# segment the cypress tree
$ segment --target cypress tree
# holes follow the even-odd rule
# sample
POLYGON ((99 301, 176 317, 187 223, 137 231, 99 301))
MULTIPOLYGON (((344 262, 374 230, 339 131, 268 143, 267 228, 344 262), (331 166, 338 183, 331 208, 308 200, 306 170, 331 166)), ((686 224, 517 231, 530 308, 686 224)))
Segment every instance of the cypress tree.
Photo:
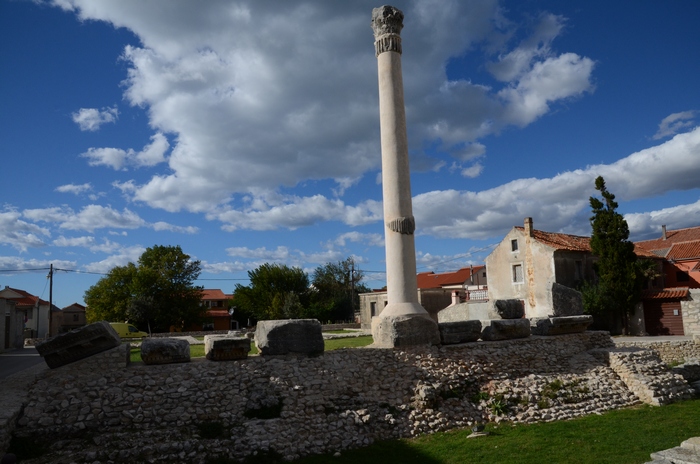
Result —
POLYGON ((609 321, 611 332, 618 333, 627 328, 629 314, 633 312, 636 304, 639 300, 639 288, 637 281, 636 262, 637 258, 634 252, 634 245, 629 239, 629 227, 623 216, 616 211, 618 206, 614 195, 607 190, 603 177, 599 176, 595 182, 595 187, 600 193, 602 200, 595 197, 589 197, 593 214, 590 219, 592 230, 590 244, 592 252, 598 259, 594 265, 597 278, 597 308, 591 308, 594 314, 609 321))

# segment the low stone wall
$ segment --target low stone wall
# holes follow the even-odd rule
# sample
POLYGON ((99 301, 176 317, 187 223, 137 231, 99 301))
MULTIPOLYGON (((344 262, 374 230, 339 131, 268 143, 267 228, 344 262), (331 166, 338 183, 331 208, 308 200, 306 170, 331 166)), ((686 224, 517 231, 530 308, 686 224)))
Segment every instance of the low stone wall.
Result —
POLYGON ((692 360, 696 360, 695 364, 700 363, 700 340, 681 340, 675 341, 671 340, 659 341, 628 341, 620 342, 613 339, 616 346, 621 347, 632 347, 652 350, 660 357, 662 361, 668 364, 674 364, 683 363, 692 360))
MULTIPOLYGON (((151 366, 125 363, 128 344, 43 374, 33 387, 15 433, 38 441, 51 439, 51 454, 33 462, 105 462, 183 462, 202 463, 214 458, 243 459, 256 453, 258 457, 272 455, 293 459, 306 455, 364 446, 378 440, 412 436, 490 421, 530 422, 560 420, 632 405, 640 401, 602 357, 595 354, 614 348, 607 332, 587 332, 579 334, 405 349, 379 349, 375 348, 332 350, 316 357, 276 356, 254 356, 242 361, 212 362, 202 358, 189 363, 151 366)), ((651 389, 663 389, 664 385, 651 385, 651 389)))

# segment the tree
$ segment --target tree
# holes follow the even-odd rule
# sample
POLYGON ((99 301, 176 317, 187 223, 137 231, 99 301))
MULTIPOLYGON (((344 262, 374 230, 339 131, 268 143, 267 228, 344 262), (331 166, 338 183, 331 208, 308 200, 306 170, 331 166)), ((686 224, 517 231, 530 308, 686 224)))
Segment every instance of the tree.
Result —
POLYGON ((308 275, 300 268, 277 264, 266 263, 253 270, 248 272, 251 285, 245 286, 237 284, 234 291, 234 299, 236 307, 242 312, 247 314, 258 320, 310 317, 308 312, 310 291, 308 275))
POLYGON ((354 268, 354 261, 351 257, 336 263, 328 263, 315 269, 312 280, 312 311, 318 319, 334 321, 347 321, 353 319, 355 310, 359 302, 359 293, 369 292, 368 288, 360 283, 363 278, 363 272, 354 268))
POLYGON ((640 295, 641 281, 634 251, 634 244, 628 240, 629 234, 628 225, 623 216, 616 211, 618 206, 614 195, 607 190, 603 177, 599 176, 595 182, 595 187, 600 193, 602 201, 595 197, 589 197, 593 215, 590 219, 592 230, 590 244, 592 252, 598 259, 594 264, 598 283, 588 288, 589 295, 584 294, 584 302, 591 313, 601 319, 609 321, 611 332, 618 333, 627 328, 628 315, 633 312, 640 295))
POLYGON ((109 320, 114 321, 129 320, 139 326, 166 330, 173 325, 179 328, 199 322, 203 315, 204 309, 201 305, 201 288, 194 285, 201 271, 200 261, 192 261, 189 255, 185 254, 179 246, 156 246, 146 249, 139 259, 137 265, 130 263, 126 266, 113 268, 107 275, 87 290, 84 297, 88 308, 89 320, 109 320))
POLYGON ((86 316, 87 322, 91 323, 104 320, 108 321, 117 322, 125 321, 129 318, 127 312, 133 295, 132 290, 132 283, 137 271, 136 267, 132 262, 124 266, 117 266, 111 269, 106 276, 102 278, 85 292, 84 299, 87 305, 86 316))

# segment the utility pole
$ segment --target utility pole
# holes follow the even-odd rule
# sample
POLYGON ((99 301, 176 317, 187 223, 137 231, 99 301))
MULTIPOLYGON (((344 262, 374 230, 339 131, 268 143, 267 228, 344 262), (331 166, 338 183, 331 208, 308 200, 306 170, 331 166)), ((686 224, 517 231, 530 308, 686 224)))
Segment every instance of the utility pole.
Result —
POLYGON ((48 308, 49 314, 49 325, 47 331, 47 336, 50 336, 51 325, 52 319, 52 307, 53 285, 53 265, 51 262, 48 276, 49 280, 49 310, 48 308))

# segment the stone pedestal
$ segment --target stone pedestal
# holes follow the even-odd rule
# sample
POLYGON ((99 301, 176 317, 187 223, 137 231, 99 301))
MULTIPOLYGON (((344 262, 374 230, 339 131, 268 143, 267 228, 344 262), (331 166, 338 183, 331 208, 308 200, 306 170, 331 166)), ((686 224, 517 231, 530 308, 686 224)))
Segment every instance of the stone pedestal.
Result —
POLYGON ((374 317, 372 320, 372 334, 374 341, 373 346, 385 348, 401 347, 430 344, 435 345, 440 344, 440 334, 437 324, 427 315, 401 315, 385 317, 374 317))

